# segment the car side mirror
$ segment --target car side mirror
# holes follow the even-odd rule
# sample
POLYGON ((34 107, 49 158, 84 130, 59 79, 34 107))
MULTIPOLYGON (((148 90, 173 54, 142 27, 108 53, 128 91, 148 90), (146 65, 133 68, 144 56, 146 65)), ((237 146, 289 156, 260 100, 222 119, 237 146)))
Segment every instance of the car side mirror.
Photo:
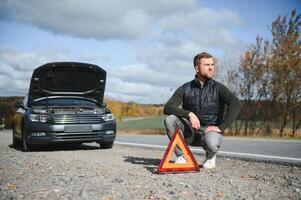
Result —
POLYGON ((16 108, 24 108, 24 103, 22 102, 16 102, 15 105, 16 108))
POLYGON ((107 104, 103 102, 101 106, 103 107, 107 107, 107 104))

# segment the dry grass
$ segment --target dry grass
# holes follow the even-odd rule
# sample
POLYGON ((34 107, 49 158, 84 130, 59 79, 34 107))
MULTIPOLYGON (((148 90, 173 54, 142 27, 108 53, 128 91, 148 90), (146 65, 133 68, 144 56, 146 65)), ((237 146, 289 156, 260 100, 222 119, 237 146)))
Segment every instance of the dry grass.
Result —
POLYGON ((294 135, 292 133, 292 129, 288 128, 285 128, 282 137, 281 137, 279 129, 274 129, 273 128, 272 133, 267 133, 262 131, 254 130, 255 134, 250 134, 250 133, 246 135, 244 134, 244 130, 240 130, 239 132, 230 132, 229 129, 225 131, 225 135, 230 136, 240 136, 245 137, 243 136, 252 137, 259 137, 276 138, 290 138, 301 139, 301 128, 297 129, 294 135), (258 132, 257 134, 255 133, 258 132))

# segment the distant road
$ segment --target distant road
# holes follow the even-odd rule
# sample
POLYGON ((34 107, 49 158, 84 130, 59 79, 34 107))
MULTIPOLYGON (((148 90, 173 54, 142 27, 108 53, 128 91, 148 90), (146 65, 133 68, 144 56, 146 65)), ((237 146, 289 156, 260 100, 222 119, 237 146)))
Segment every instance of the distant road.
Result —
MULTIPOLYGON (((256 160, 265 161, 270 161, 284 163, 289 163, 294 164, 301 165, 301 140, 263 139, 258 139, 231 137, 224 137, 223 141, 222 146, 218 155, 222 156, 256 160)), ((121 144, 134 146, 138 146, 148 148, 165 149, 169 141, 167 136, 141 135, 117 135, 116 143, 121 144)), ((192 153, 204 154, 202 148, 195 147, 191 147, 192 153)))

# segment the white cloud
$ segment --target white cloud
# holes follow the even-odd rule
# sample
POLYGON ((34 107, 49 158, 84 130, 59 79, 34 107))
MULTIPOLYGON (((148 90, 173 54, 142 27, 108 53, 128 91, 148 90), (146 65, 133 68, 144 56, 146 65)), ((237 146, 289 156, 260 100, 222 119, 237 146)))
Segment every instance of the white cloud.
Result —
POLYGON ((137 8, 129 9, 131 5, 127 5, 127 2, 123 1, 119 2, 106 0, 102 1, 93 0, 89 1, 46 1, 30 0, 28 1, 8 1, 2 3, 1 10, 5 10, 6 17, 15 20, 31 24, 58 34, 65 34, 88 38, 98 38, 102 39, 113 38, 133 38, 142 36, 147 31, 148 23, 148 14, 137 8))
MULTIPOLYGON (((170 94, 171 88, 163 85, 174 85, 169 83, 164 82, 167 75, 156 72, 141 65, 133 66, 123 66, 107 70, 108 74, 106 88, 106 95, 110 96, 110 97, 126 101, 134 101, 148 103, 163 103, 166 99, 166 94, 170 94), (162 78, 162 83, 154 84, 160 80, 156 78, 162 78)), ((56 54, 47 51, 39 54, 21 51, 16 49, 8 48, 0 48, 0 94, 5 96, 16 95, 25 95, 28 91, 31 76, 34 69, 39 66, 48 62, 63 61, 67 60, 72 61, 72 59, 68 54, 64 54, 58 50, 56 54)), ((166 80, 170 82, 174 80, 166 80)))
POLYGON ((122 1, 98 0, 83 1, 79 0, 67 1, 47 1, 31 0, 25 1, 11 0, 0 3, 0 9, 3 17, 35 25, 43 29, 49 30, 55 33, 60 33, 87 38, 109 39, 116 38, 137 38, 144 36, 150 32, 152 19, 164 15, 182 10, 188 10, 192 8, 195 3, 193 0, 188 1, 174 0, 164 0, 153 2, 146 2, 138 0, 126 0, 122 1))
POLYGON ((108 77, 107 88, 112 92, 123 94, 138 96, 151 97, 157 97, 159 93, 160 94, 166 90, 162 87, 159 87, 144 83, 143 82, 139 83, 133 83, 119 79, 113 76, 110 77, 108 77))
POLYGON ((0 91, 1 95, 6 95, 4 96, 13 95, 25 95, 28 91, 31 76, 34 69, 39 66, 48 62, 68 60, 68 55, 65 56, 58 51, 55 55, 52 51, 46 51, 38 54, 30 52, 25 52, 12 48, 0 48, 0 68, 1 84, 0 91))
POLYGON ((233 28, 242 26, 242 23, 237 15, 231 11, 223 10, 215 10, 207 8, 201 8, 190 12, 183 12, 181 13, 163 17, 160 22, 162 31, 156 35, 156 38, 149 42, 152 44, 141 44, 141 50, 140 61, 146 63, 156 69, 159 69, 177 73, 187 73, 192 67, 192 61, 194 56, 202 51, 208 51, 216 49, 220 51, 226 52, 230 49, 239 48, 242 44, 240 40, 230 31, 233 28))
POLYGON ((95 0, 85 1, 77 0, 69 1, 65 0, 59 1, 47 1, 31 0, 25 1, 11 0, 0 3, 0 10, 2 13, 2 19, 6 18, 17 21, 27 23, 58 34, 65 34, 85 38, 110 39, 119 39, 148 37, 158 29, 167 34, 177 32, 181 34, 188 34, 191 40, 206 44, 214 45, 233 44, 237 42, 231 33, 228 29, 234 26, 240 26, 242 23, 234 12, 227 10, 215 10, 201 7, 196 0, 183 1, 179 0, 167 0, 151 1, 129 0, 118 1, 102 0, 95 0))
POLYGON ((120 79, 121 80, 132 83, 137 84, 141 83, 146 84, 147 84, 158 87, 174 87, 179 84, 190 79, 191 78, 190 76, 186 76, 186 74, 172 73, 169 72, 164 70, 158 70, 151 68, 149 68, 144 65, 129 65, 125 66, 117 67, 111 70, 111 75, 120 79))
MULTIPOLYGON (((192 79, 194 74, 193 63, 193 57, 201 51, 218 52, 226 52, 230 49, 236 49, 243 44, 233 33, 233 29, 240 28, 243 24, 238 15, 230 10, 221 9, 217 10, 200 6, 198 0, 164 0, 154 1, 126 0, 120 1, 98 0, 83 1, 79 0, 44 1, 34 0, 20 1, 14 0, 0 1, 0 20, 13 20, 34 26, 53 33, 82 38, 83 43, 87 38, 93 38, 100 41, 113 39, 124 42, 135 47, 137 60, 133 60, 131 65, 116 66, 108 71, 107 93, 114 97, 129 101, 156 102, 162 102, 166 94, 170 95, 170 90, 192 79)), ((72 60, 68 52, 46 50, 42 52, 21 52, 14 49, 0 48, 0 75, 6 78, 5 83, 12 86, 11 90, 0 86, 1 94, 11 94, 13 90, 18 94, 24 93, 24 87, 29 81, 33 68, 49 61, 72 60)), ((101 59, 90 56, 84 56, 75 59, 95 62, 101 59)))

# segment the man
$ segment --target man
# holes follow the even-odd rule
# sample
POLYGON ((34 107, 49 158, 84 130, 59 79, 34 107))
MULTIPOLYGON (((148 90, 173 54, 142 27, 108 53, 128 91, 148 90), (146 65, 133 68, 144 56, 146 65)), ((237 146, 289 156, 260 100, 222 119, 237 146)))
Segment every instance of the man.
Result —
MULTIPOLYGON (((164 108, 164 114, 168 115, 165 120, 165 125, 168 137, 171 138, 176 128, 179 128, 181 133, 188 145, 193 145, 202 146, 206 152, 206 157, 202 167, 209 169, 215 167, 216 154, 220 147, 224 130, 231 124, 238 114, 241 108, 240 102, 234 94, 230 92, 228 88, 222 84, 212 79, 214 75, 215 69, 213 56, 205 52, 196 55, 194 59, 194 67, 196 74, 194 80, 190 81, 179 87, 165 105, 164 108), (226 104, 227 106, 227 112, 224 118, 224 110, 226 104)), ((182 152, 178 146, 176 146, 175 151, 177 158, 176 163, 186 163, 186 160, 182 152)))

